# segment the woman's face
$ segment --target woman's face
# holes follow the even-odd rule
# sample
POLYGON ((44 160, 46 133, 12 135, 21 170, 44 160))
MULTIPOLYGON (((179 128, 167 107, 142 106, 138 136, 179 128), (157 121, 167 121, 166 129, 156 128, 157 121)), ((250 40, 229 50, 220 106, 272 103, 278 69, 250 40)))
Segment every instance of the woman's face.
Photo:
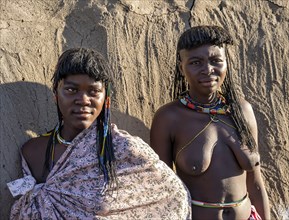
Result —
POLYGON ((222 84, 226 75, 227 65, 225 53, 225 48, 209 44, 207 44, 199 47, 188 50, 184 49, 180 51, 180 62, 179 67, 181 72, 185 77, 189 84, 190 88, 190 94, 194 100, 206 100, 206 97, 208 97, 215 93, 220 87, 222 84))
POLYGON ((64 123, 63 128, 63 132, 65 129, 65 133, 71 133, 71 135, 76 135, 84 129, 88 128, 96 119, 99 115, 101 113, 105 98, 105 84, 100 81, 96 81, 87 75, 77 74, 79 75, 71 75, 60 81, 57 89, 56 96, 58 103, 60 111, 62 114, 64 123))

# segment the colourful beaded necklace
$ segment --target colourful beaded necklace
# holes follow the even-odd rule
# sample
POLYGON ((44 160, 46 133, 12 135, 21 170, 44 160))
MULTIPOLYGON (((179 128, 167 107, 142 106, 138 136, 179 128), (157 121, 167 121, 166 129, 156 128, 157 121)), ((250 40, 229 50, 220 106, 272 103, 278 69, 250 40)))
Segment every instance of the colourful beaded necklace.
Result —
POLYGON ((204 104, 198 103, 191 98, 188 92, 186 94, 179 99, 182 104, 193 110, 198 112, 210 114, 212 115, 221 114, 223 115, 230 114, 230 110, 225 98, 219 91, 217 94, 217 101, 212 104, 204 104))

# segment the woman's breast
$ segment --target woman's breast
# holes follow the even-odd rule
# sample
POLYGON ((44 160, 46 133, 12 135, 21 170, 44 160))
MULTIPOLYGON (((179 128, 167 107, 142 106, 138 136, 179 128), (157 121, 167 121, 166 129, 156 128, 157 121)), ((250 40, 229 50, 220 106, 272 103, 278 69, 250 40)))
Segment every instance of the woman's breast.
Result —
POLYGON ((185 145, 177 152, 175 160, 176 160, 176 166, 180 169, 185 173, 189 175, 198 175, 206 171, 210 165, 211 162, 214 149, 218 141, 217 139, 217 135, 213 133, 214 134, 208 135, 203 135, 197 138, 194 142, 189 144, 190 145, 185 145))
MULTIPOLYGON (((184 136, 181 138, 187 140, 186 143, 179 144, 175 149, 175 161, 177 169, 183 171, 181 172, 187 175, 191 175, 195 176, 206 172, 211 165, 213 167, 209 170, 222 169, 227 168, 228 165, 238 168, 238 163, 235 158, 229 146, 231 144, 238 144, 229 142, 227 136, 228 128, 221 126, 217 123, 213 123, 205 130, 201 133, 195 132, 196 134, 186 137, 184 136)), ((234 132, 230 129, 229 127, 230 132, 234 132)))

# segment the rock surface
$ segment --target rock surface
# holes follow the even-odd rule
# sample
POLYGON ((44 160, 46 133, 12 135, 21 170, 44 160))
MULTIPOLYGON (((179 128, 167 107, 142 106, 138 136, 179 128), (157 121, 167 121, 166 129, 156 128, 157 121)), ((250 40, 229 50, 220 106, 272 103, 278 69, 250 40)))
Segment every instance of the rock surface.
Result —
POLYGON ((214 24, 226 27, 236 39, 236 45, 230 49, 234 78, 240 91, 253 106, 259 127, 259 147, 262 158, 263 174, 271 203, 273 219, 289 219, 289 75, 288 71, 289 55, 289 2, 285 0, 221 0, 157 0, 39 0, 1 0, 0 5, 0 166, 0 200, 1 208, 0 219, 7 219, 10 207, 13 200, 5 184, 21 176, 20 163, 18 153, 20 147, 28 139, 53 127, 56 122, 56 110, 54 106, 50 80, 58 57, 65 49, 73 47, 90 47, 98 50, 107 57, 115 71, 115 84, 113 121, 120 128, 125 129, 149 142, 149 129, 153 114, 160 106, 169 101, 174 71, 176 42, 180 33, 188 27, 201 24, 214 24))

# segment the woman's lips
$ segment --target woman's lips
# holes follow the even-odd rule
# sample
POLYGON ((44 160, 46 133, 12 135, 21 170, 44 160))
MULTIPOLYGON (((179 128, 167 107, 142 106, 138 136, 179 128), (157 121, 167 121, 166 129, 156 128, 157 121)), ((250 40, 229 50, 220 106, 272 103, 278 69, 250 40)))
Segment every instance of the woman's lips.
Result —
POLYGON ((203 79, 199 81, 201 85, 205 86, 206 87, 211 87, 216 85, 217 83, 217 78, 211 78, 207 79, 203 79))
POLYGON ((92 113, 91 111, 74 111, 73 113, 77 118, 86 119, 93 114, 92 113))

